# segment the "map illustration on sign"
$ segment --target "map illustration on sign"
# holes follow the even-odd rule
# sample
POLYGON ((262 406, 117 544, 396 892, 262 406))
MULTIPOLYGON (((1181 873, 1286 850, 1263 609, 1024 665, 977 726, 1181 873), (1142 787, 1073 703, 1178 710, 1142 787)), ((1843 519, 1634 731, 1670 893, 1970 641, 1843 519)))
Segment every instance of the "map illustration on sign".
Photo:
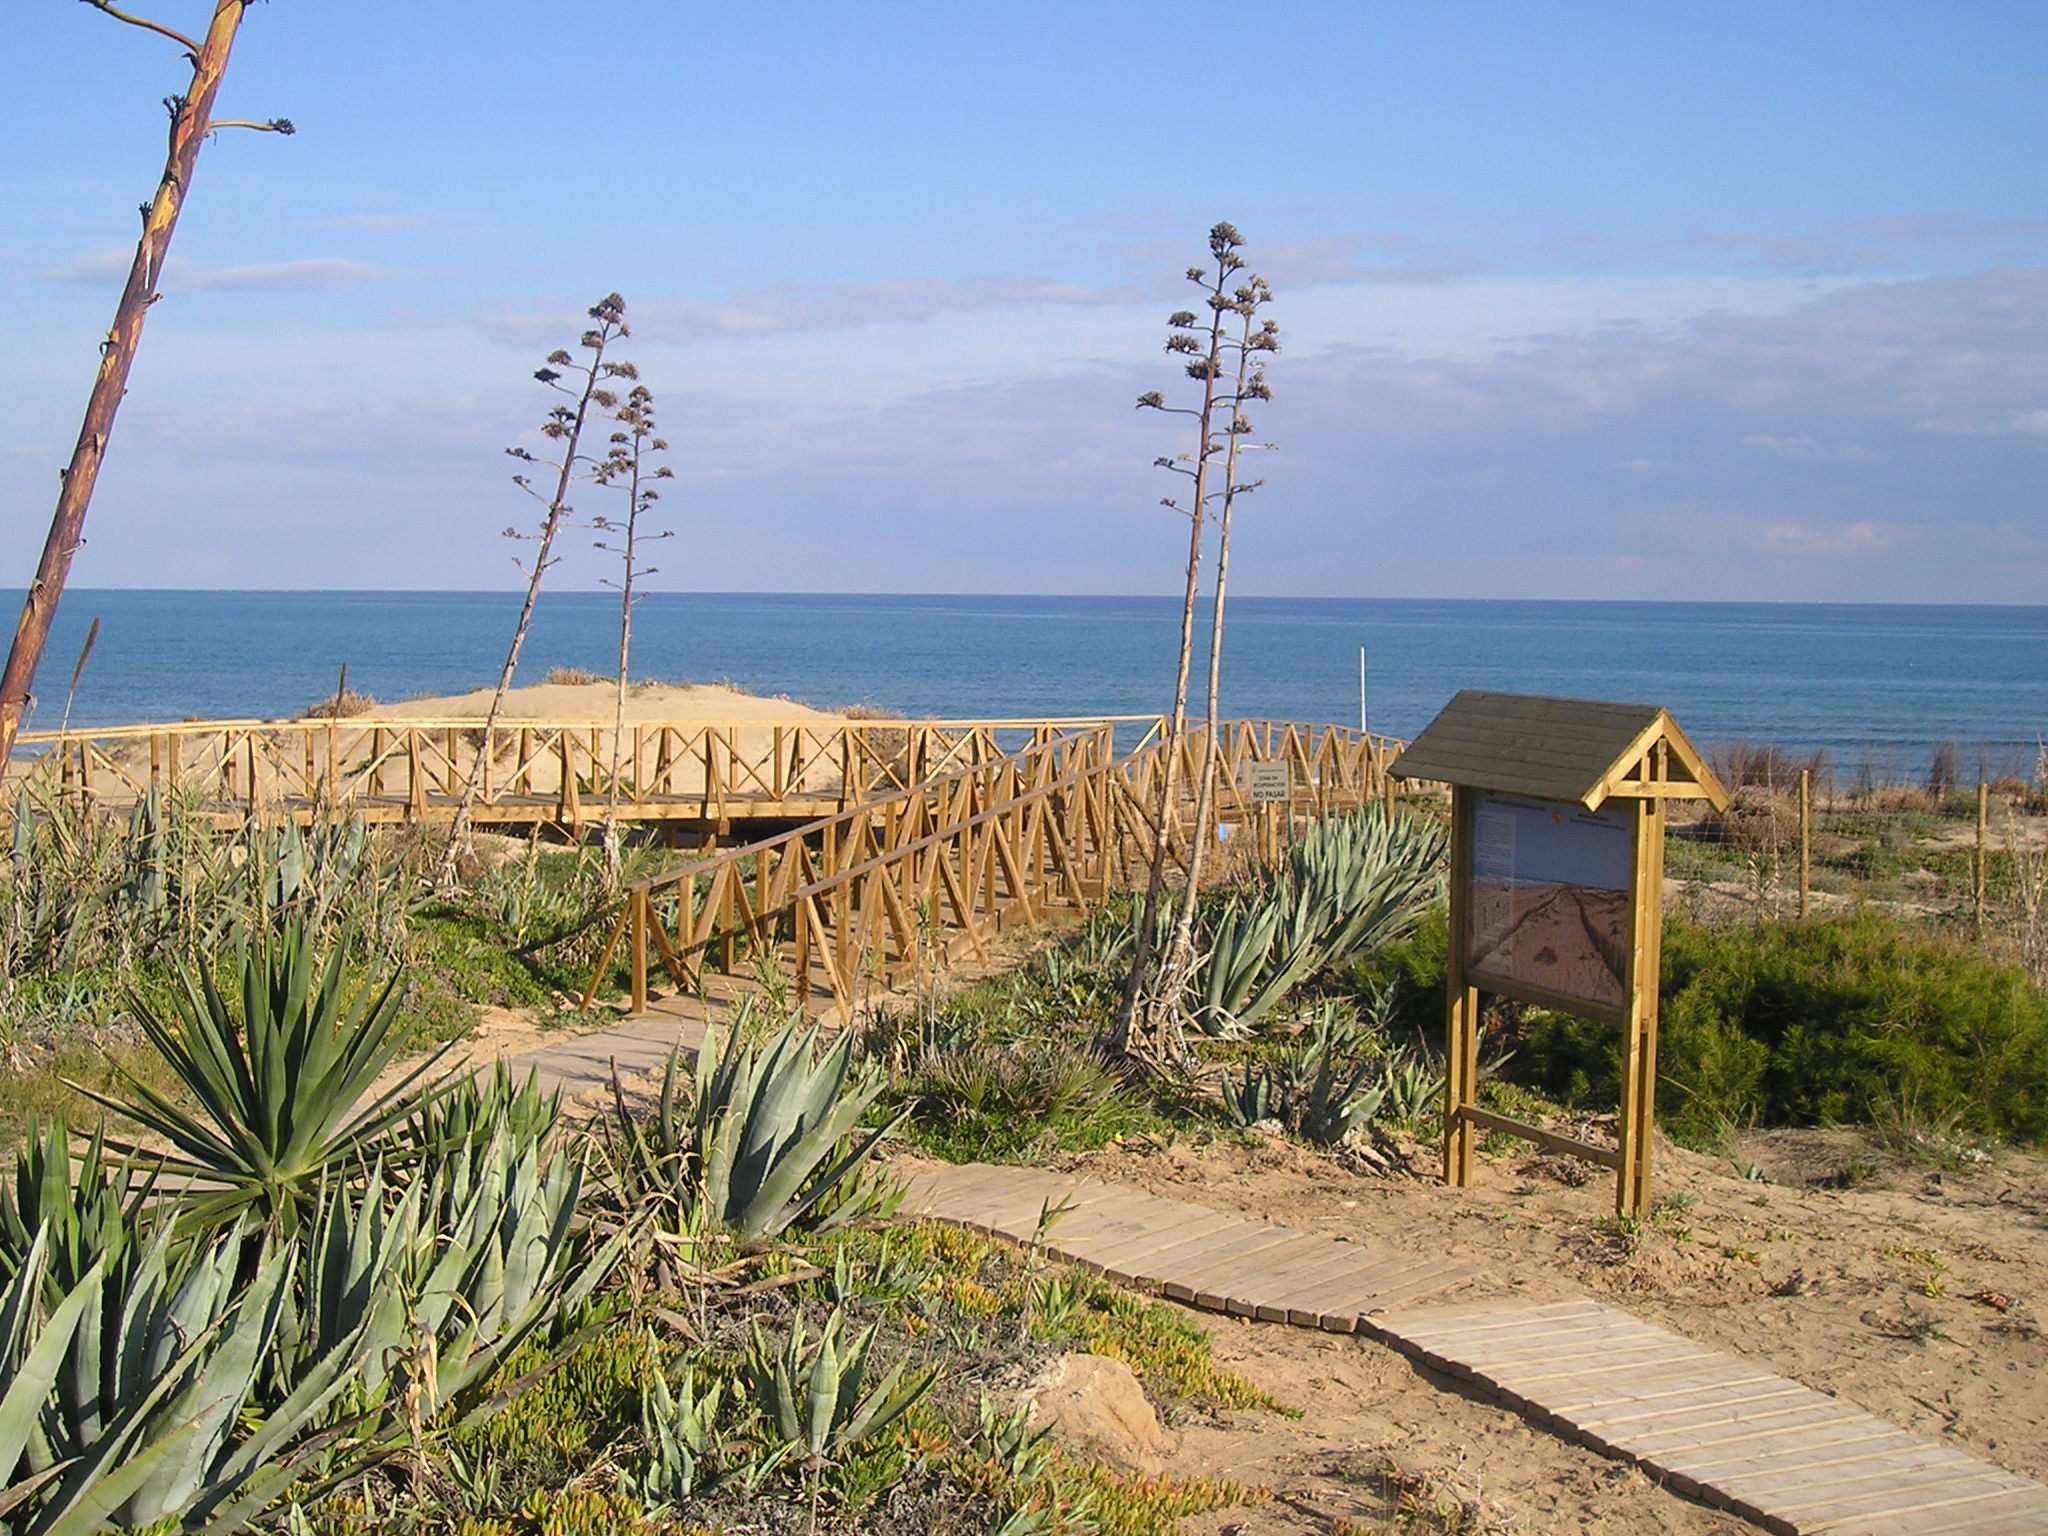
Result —
POLYGON ((1589 810, 1577 805, 1481 791, 1474 809, 1468 966, 1499 982, 1528 986, 1613 1010, 1627 1007, 1631 908, 1629 889, 1633 836, 1630 809, 1589 810))

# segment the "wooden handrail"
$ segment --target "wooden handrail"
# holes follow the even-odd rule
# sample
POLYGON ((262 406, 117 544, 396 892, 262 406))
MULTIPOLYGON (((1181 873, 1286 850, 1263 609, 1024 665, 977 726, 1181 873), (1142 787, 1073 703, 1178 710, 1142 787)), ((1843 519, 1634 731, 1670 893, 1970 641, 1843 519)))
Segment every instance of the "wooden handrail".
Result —
MULTIPOLYGON (((650 947, 678 988, 701 986, 710 967, 730 975, 741 942, 774 951, 778 968, 789 948, 797 996, 808 996, 819 968, 842 1022, 851 1022, 862 985, 949 958, 962 947, 985 953, 986 941, 1015 918, 1035 919, 1049 910, 1085 911, 1148 856, 1158 834, 1149 806, 1168 744, 1157 730, 1124 756, 1116 753, 1114 726, 1104 721, 1096 730, 1052 740, 855 805, 762 841, 721 850, 632 883, 579 1006, 594 1002, 622 942, 629 942, 630 1010, 648 1006, 650 947), (656 898, 677 896, 673 918, 664 919, 656 898)), ((1391 783, 1384 772, 1401 743, 1335 726, 1239 720, 1218 726, 1222 790, 1216 822, 1269 829, 1276 818, 1330 812, 1384 795, 1391 783), (1290 801, 1270 809, 1253 805, 1237 771, 1245 764, 1279 760, 1296 767, 1290 801)), ((1171 807, 1165 836, 1184 842, 1184 805, 1171 807)), ((1200 740, 1191 733, 1172 748, 1192 753, 1200 740)))
MULTIPOLYGON (((330 719, 311 717, 196 720, 20 733, 16 745, 23 747, 85 740, 140 739, 155 735, 204 735, 224 731, 283 730, 323 732, 331 728, 481 729, 484 720, 473 716, 385 716, 361 715, 330 719)), ((926 727, 944 730, 1012 730, 1158 722, 1155 714, 1061 716, 1057 717, 873 718, 784 718, 739 716, 668 721, 627 718, 627 726, 722 730, 779 726, 832 730, 846 727, 881 730, 926 727)), ((611 731, 612 717, 600 719, 522 718, 508 715, 500 718, 498 731, 521 728, 611 731)))
POLYGON ((1095 731, 1157 726, 1153 716, 1105 716, 1068 719, 634 721, 614 741, 612 721, 505 720, 488 733, 477 719, 363 717, 344 720, 222 721, 32 734, 8 769, 17 783, 45 775, 62 790, 104 808, 124 808, 153 790, 183 793, 225 820, 273 813, 305 820, 345 806, 378 822, 447 819, 469 791, 480 820, 519 823, 558 822, 573 831, 616 810, 622 820, 716 824, 756 817, 809 817, 902 790, 939 770, 995 760, 1029 745, 1095 731))

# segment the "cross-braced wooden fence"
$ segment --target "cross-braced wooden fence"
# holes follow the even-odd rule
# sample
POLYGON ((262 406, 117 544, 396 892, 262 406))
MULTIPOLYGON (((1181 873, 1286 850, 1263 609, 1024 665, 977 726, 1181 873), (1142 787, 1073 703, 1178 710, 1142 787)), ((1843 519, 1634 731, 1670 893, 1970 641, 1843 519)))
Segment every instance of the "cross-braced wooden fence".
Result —
POLYGON ((628 722, 616 740, 612 722, 507 721, 487 732, 476 719, 385 719, 205 722, 24 735, 0 799, 8 807, 24 783, 105 809, 125 809, 150 791, 189 796, 227 825, 266 815, 309 821, 344 808, 374 823, 425 823, 449 819, 466 794, 472 796, 474 821, 495 825, 556 825, 573 834, 613 813, 622 821, 682 823, 721 832, 737 819, 815 818, 1070 735, 1112 725, 1134 733, 1156 723, 1149 717, 1096 717, 1080 720, 712 722, 628 722))
MULTIPOLYGON (((1113 724, 1039 741, 1012 755, 948 772, 760 842, 716 852, 631 886, 584 998, 588 1008, 626 945, 630 1010, 648 1007, 651 963, 658 961, 678 990, 704 990, 712 973, 733 974, 742 957, 792 975, 799 1000, 822 988, 846 1023, 866 993, 933 970, 965 952, 983 955, 1001 929, 1057 912, 1083 913, 1146 864, 1161 830, 1154 814, 1170 751, 1182 754, 1175 782, 1192 786, 1205 748, 1201 731, 1169 744, 1155 724, 1129 752, 1119 753, 1113 724)), ((1216 814, 1201 834, 1215 840, 1274 829, 1294 818, 1350 808, 1389 793, 1386 771, 1400 743, 1333 726, 1237 721, 1218 728, 1216 814), (1285 799, 1254 801, 1250 770, 1254 764, 1287 764, 1285 799)), ((1169 806, 1165 829, 1170 855, 1185 862, 1190 807, 1184 796, 1169 806)))

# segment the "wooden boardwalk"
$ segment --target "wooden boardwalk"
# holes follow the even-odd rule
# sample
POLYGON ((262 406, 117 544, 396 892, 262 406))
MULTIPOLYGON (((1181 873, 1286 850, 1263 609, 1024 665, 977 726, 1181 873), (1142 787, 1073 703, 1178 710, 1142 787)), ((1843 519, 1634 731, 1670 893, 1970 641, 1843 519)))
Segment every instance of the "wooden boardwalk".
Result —
POLYGON ((1845 1536, 1928 1536, 1952 1532, 1983 1536, 2037 1536, 2048 1531, 2048 1488, 1940 1443, 1907 1433, 1848 1403, 1590 1300, 1549 1303, 1499 1301, 1415 1310, 1373 1320, 1371 1331, 1431 1367, 1484 1386, 1539 1422, 1607 1454, 1642 1464, 1668 1486, 1739 1513, 1775 1532, 1845 1536))
POLYGON ((2044 1536, 2048 1531, 2048 1487, 1903 1430, 1817 1390, 1585 1298, 1548 1303, 1497 1298, 1460 1305, 1408 1305, 1470 1279, 1459 1267, 1242 1218, 1096 1181, 1022 1168, 944 1165, 919 1168, 909 1179, 904 1212, 1011 1239, 1183 1302, 1249 1318, 1373 1336, 1436 1370, 1486 1388, 1547 1429, 1639 1466, 1672 1488, 1789 1536, 2044 1536))
POLYGON ((1096 1181, 1013 1167, 968 1164, 919 1170, 909 1178, 902 1211, 1024 1243, 1102 1274, 1208 1310, 1341 1332, 1356 1332, 1369 1312, 1458 1283, 1468 1272, 1451 1264, 1379 1251, 1364 1245, 1254 1221, 1096 1181))
MULTIPOLYGON (((704 1037, 703 1020, 670 1013, 645 1015, 601 1031, 561 1037, 533 1049, 501 1058, 502 1064, 519 1082, 532 1072, 542 1094, 561 1093, 565 1100, 608 1089, 615 1070, 621 1079, 663 1072, 673 1051, 683 1049, 686 1066, 704 1037)), ((489 1061, 478 1063, 476 1071, 487 1075, 496 1064, 489 1061)))

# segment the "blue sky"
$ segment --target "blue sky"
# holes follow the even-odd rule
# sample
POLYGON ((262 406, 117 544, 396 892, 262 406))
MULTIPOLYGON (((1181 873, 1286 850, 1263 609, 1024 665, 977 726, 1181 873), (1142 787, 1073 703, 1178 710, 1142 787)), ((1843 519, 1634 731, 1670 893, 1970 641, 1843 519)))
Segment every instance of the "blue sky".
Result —
MULTIPOLYGON (((550 400, 529 373, 608 289, 628 298, 637 360, 675 450, 659 585, 690 590, 1170 591, 1183 538, 1151 460, 1185 448, 1173 421, 1131 409, 1138 392, 1175 385, 1159 342, 1212 221, 1237 222, 1284 334, 1259 432, 1279 442, 1233 549, 1235 589, 1260 594, 2040 602, 2048 582, 2048 9, 2036 4, 910 4, 721 6, 625 0, 279 0, 250 7, 219 111, 296 120, 296 138, 224 133, 205 151, 72 580, 80 586, 491 587, 519 581, 498 529, 527 517, 501 449, 526 441, 550 400)), ((69 0, 20 0, 9 28, 26 70, 0 172, 0 341, 9 360, 0 433, 0 570, 29 573, 163 146, 162 98, 186 78, 172 47, 69 0)), ((159 0, 148 14, 197 33, 210 4, 159 0)), ((588 587, 603 568, 576 546, 556 579, 588 587)))

